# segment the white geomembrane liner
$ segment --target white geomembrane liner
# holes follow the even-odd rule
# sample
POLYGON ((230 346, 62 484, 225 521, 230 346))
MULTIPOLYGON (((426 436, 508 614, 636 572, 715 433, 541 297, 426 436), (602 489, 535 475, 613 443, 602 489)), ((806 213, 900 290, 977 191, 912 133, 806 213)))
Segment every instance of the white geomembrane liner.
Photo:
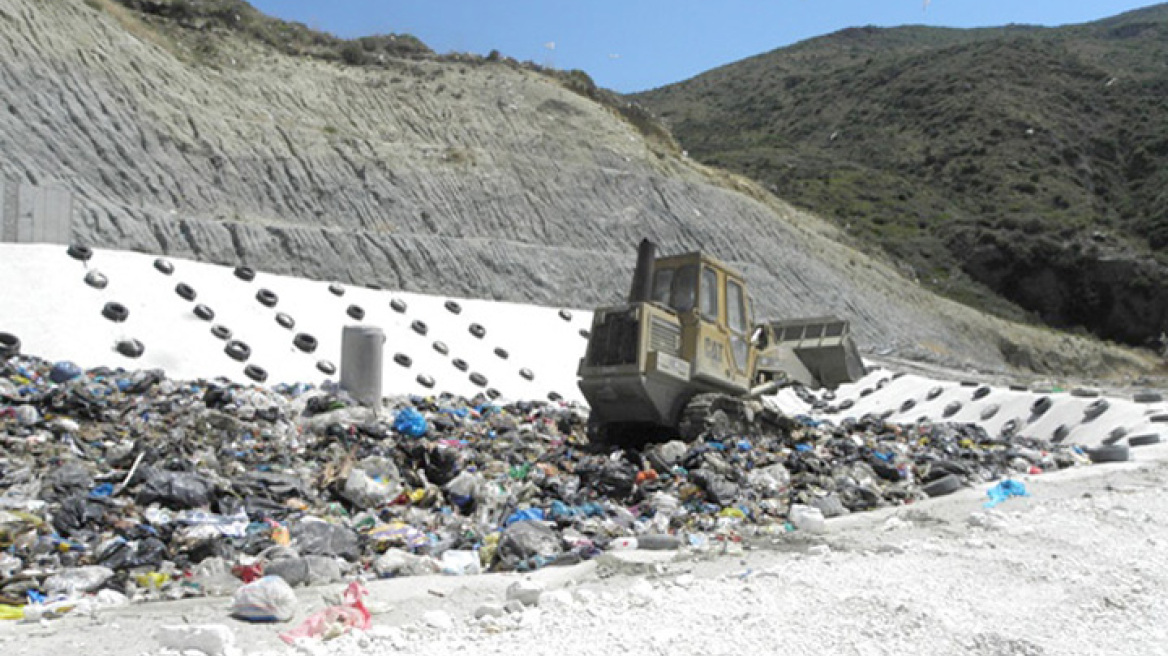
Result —
POLYGON ((327 376, 315 366, 322 358, 340 367, 342 327, 356 322, 345 313, 351 304, 366 311, 361 324, 380 326, 386 334, 383 389, 386 394, 432 394, 445 391, 470 397, 491 387, 507 399, 546 399, 553 391, 567 400, 582 400, 576 384, 576 369, 587 342, 579 333, 591 325, 591 312, 572 310, 570 320, 561 319, 558 308, 380 290, 345 285, 342 297, 329 292, 329 281, 315 281, 257 271, 253 282, 237 279, 233 268, 169 257, 175 272, 167 276, 154 268, 154 255, 96 249, 88 265, 69 257, 64 246, 0 244, 0 268, 4 289, 0 315, 0 331, 15 334, 22 342, 21 352, 54 360, 71 360, 84 367, 162 368, 173 379, 226 377, 242 384, 253 382, 243 374, 246 364, 260 365, 268 374, 266 385, 301 382, 318 384, 340 375, 327 376), (211 324, 223 324, 252 349, 247 363, 236 362, 224 352, 225 342, 211 335, 211 324), (102 307, 109 301, 121 302, 130 312, 125 323, 115 323, 102 317, 102 307), (140 339, 146 352, 135 360, 115 351, 118 339, 140 339), (293 336, 304 331, 319 340, 316 352, 307 355, 293 346, 293 336), (108 276, 109 285, 101 291, 85 284, 84 277, 93 268, 108 276), (255 298, 260 289, 269 289, 279 297, 276 306, 268 309, 255 298), (216 313, 212 322, 200 319, 192 313, 196 304, 205 304, 216 313), (174 290, 183 281, 198 293, 194 301, 185 301, 174 290), (276 324, 277 312, 289 314, 296 322, 291 331, 276 324), (409 327, 414 320, 424 321, 429 331, 423 337, 409 327), (408 304, 405 313, 394 312, 389 303, 395 297, 408 304), (437 384, 430 390, 415 380, 422 374, 432 377, 437 384), (478 323, 487 331, 481 339, 470 334, 470 324, 478 323), (410 367, 403 367, 393 360, 398 352, 410 356, 410 367), (477 386, 469 379, 473 372, 487 377, 487 386, 477 386), (435 341, 443 341, 450 350, 446 356, 432 348, 435 341), (468 364, 467 372, 459 371, 452 363, 458 357, 468 364), (444 306, 451 299, 462 307, 457 315, 444 306), (530 382, 519 373, 523 368, 535 374, 530 382), (507 352, 506 360, 495 354, 496 347, 507 352))

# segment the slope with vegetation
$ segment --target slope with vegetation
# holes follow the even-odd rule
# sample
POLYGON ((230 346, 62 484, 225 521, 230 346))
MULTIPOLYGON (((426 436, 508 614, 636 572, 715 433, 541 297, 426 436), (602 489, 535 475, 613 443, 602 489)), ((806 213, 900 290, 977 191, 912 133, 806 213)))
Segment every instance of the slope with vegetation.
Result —
POLYGON ((1094 23, 1050 29, 1019 26, 971 31, 920 27, 849 29, 713 70, 691 80, 633 96, 669 123, 681 144, 694 158, 753 177, 782 198, 836 222, 858 247, 886 252, 925 286, 956 299, 1016 319, 1035 319, 1135 345, 1157 345, 1168 324, 1168 96, 1168 5, 1160 5, 1094 23))

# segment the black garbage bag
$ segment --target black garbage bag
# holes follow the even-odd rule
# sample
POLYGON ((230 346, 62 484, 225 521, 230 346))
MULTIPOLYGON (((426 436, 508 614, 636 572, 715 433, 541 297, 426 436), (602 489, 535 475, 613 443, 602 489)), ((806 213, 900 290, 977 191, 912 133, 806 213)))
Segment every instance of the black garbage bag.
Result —
POLYGON ((59 509, 53 513, 52 524, 55 530, 64 537, 72 537, 80 532, 99 527, 105 511, 105 504, 81 495, 75 495, 62 502, 59 509))
POLYGON ((537 556, 552 558, 563 552, 562 540, 555 530, 544 523, 535 519, 516 522, 505 528, 499 541, 497 554, 501 564, 509 569, 521 562, 537 556))
POLYGON ((607 462, 600 472, 596 485, 597 491, 604 496, 614 499, 626 499, 631 495, 634 489, 637 472, 636 467, 631 463, 622 459, 607 462))
POLYGON ((143 482, 139 488, 135 500, 138 505, 144 506, 157 502, 171 509, 186 509, 210 506, 215 488, 213 484, 197 474, 186 472, 176 472, 146 467, 143 482))
POLYGON ((92 476, 82 463, 75 461, 68 461, 59 466, 52 469, 45 477, 42 485, 41 496, 42 500, 53 501, 63 499, 88 492, 93 482, 92 476))
POLYGON ((166 544, 157 538, 151 537, 143 540, 128 541, 120 539, 105 546, 96 553, 97 563, 102 566, 117 571, 142 567, 158 568, 168 557, 166 544))
POLYGON ((291 531, 293 544, 301 555, 315 555, 336 556, 353 562, 360 557, 361 550, 357 533, 346 527, 321 521, 303 521, 296 524, 291 531))

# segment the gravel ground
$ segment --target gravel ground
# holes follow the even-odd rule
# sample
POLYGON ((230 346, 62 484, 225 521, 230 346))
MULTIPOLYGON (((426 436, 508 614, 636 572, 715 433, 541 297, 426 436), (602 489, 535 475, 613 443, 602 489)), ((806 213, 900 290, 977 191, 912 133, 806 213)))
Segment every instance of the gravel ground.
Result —
MULTIPOLYGON (((831 521, 824 535, 793 534, 756 538, 740 552, 734 542, 727 553, 687 553, 660 563, 661 552, 626 552, 572 568, 543 570, 534 577, 546 587, 539 607, 497 618, 473 619, 476 607, 505 601, 505 590, 521 576, 423 577, 370 583, 374 627, 368 631, 297 646, 301 653, 343 656, 361 654, 705 654, 1162 654, 1168 620, 1168 603, 1161 592, 1168 586, 1168 502, 1162 492, 1168 473, 1168 444, 1138 450, 1140 461, 1024 478, 1031 497, 1010 499, 991 511, 983 507, 985 487, 910 506, 859 514, 831 521)), ((161 624, 214 623, 230 627, 244 653, 291 653, 275 636, 283 627, 244 624, 227 618, 224 599, 200 599, 115 609, 90 617, 66 617, 57 621, 0 624, 0 653, 163 654, 153 634, 161 624)), ((302 616, 319 607, 331 588, 301 591, 302 616)))

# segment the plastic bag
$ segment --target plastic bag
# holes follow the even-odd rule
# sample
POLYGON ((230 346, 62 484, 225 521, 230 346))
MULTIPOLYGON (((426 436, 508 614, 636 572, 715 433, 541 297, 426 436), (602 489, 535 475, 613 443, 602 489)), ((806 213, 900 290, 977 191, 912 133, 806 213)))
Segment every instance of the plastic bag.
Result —
POLYGON ((363 602, 363 597, 369 593, 359 581, 352 581, 345 591, 342 605, 328 607, 309 616, 299 625, 290 631, 280 634, 282 640, 291 646, 298 639, 311 637, 332 638, 347 632, 353 628, 368 630, 371 626, 371 615, 363 602))
POLYGON ((238 589, 235 594, 231 608, 231 615, 236 618, 254 622, 282 622, 290 620, 296 612, 297 600, 294 590, 282 578, 274 576, 265 576, 238 589))
POLYGON ((357 506, 363 508, 373 508, 387 503, 397 497, 401 490, 398 471, 391 461, 381 458, 369 458, 357 468, 352 469, 346 480, 342 493, 344 497, 357 506))
POLYGON ((197 474, 159 470, 152 467, 143 467, 142 474, 145 480, 139 489, 135 501, 140 506, 146 506, 156 502, 173 509, 194 508, 208 506, 212 498, 214 488, 212 484, 197 474))
POLYGON ((441 568, 437 561, 428 556, 418 556, 399 549, 389 549, 381 556, 376 559, 373 564, 374 571, 382 578, 401 576, 417 576, 438 573, 441 568))
POLYGON ((310 555, 298 558, 287 558, 268 562, 265 566, 264 573, 270 576, 278 576, 292 586, 303 585, 317 585, 333 583, 342 580, 341 564, 334 558, 310 555))
POLYGON ((61 593, 71 595, 93 592, 114 576, 114 571, 106 567, 96 566, 87 566, 75 568, 65 569, 47 578, 43 586, 46 592, 50 595, 61 593))
POLYGON ((1012 497, 1019 496, 1023 497, 1030 496, 1026 488, 1024 483, 1010 479, 1005 479, 986 491, 990 499, 982 505, 987 508, 992 508, 1012 497))
POLYGON ((428 431, 428 425, 424 416, 416 410, 412 408, 403 408, 395 417, 393 425, 394 430, 402 434, 412 437, 424 437, 428 431))
POLYGON ((209 557, 195 567, 191 581, 196 585, 206 594, 210 596, 219 596, 232 593, 240 586, 239 579, 231 575, 230 570, 225 560, 219 557, 209 557))
POLYGON ((479 552, 475 551, 450 549, 444 552, 441 557, 442 574, 453 575, 476 575, 482 572, 479 552))
POLYGON ((338 556, 350 561, 358 560, 361 552, 357 534, 349 528, 322 521, 305 520, 296 524, 292 531, 293 544, 302 555, 313 555, 338 556))
POLYGON ((562 552, 562 544, 560 539, 553 529, 541 522, 528 520, 517 522, 509 526, 504 530, 498 546, 498 555, 505 564, 512 565, 536 556, 554 557, 562 552))

